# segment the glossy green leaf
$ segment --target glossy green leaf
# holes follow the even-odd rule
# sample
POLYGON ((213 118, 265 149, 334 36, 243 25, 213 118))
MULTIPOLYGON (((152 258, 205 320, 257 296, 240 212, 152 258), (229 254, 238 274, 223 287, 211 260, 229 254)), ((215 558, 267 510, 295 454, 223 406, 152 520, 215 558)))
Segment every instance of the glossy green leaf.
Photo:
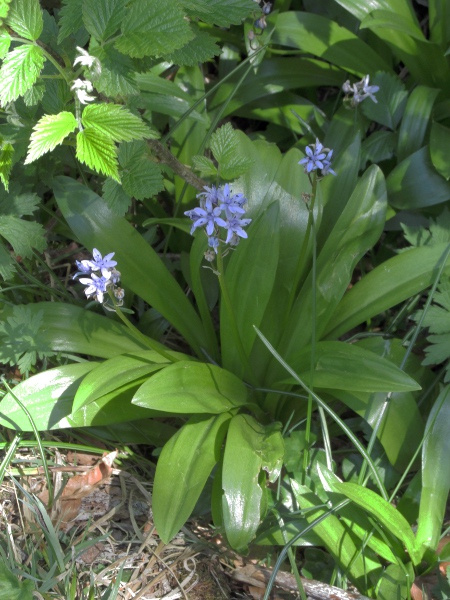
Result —
MULTIPOLYGON (((337 307, 323 334, 327 339, 335 339, 358 325, 420 292, 433 284, 442 258, 446 250, 447 244, 439 244, 432 248, 426 247, 413 248, 384 262, 369 273, 346 294, 337 307)), ((450 265, 443 272, 450 273, 450 265)))
POLYGON ((8 15, 6 21, 7 25, 17 34, 21 37, 33 41, 37 40, 41 35, 43 28, 43 23, 42 10, 40 6, 39 0, 13 0, 8 2, 9 6, 8 15))
POLYGON ((445 517, 450 485, 450 438, 448 428, 450 420, 450 386, 445 386, 436 400, 428 418, 424 443, 422 447, 422 488, 415 548, 420 558, 427 558, 427 554, 435 552, 440 537, 445 517))
POLYGON ((144 352, 122 354, 106 361, 97 366, 83 381, 78 389, 74 399, 73 408, 74 412, 107 394, 116 390, 120 390, 124 386, 129 384, 135 381, 139 381, 146 377, 170 364, 167 360, 153 350, 149 350, 144 352))
POLYGON ((125 0, 83 0, 83 8, 82 12, 84 25, 90 34, 99 40, 103 41, 107 39, 116 32, 119 28, 125 16, 126 6, 125 0))
POLYGON ((376 85, 380 88, 376 94, 377 103, 365 101, 361 107, 363 114, 370 119, 393 130, 395 130, 402 117, 408 97, 408 93, 404 84, 397 76, 390 73, 380 72, 370 79, 371 85, 376 85))
MULTIPOLYGON (((358 346, 341 342, 322 341, 316 344, 314 354, 315 360, 313 380, 314 387, 368 392, 383 391, 409 391, 421 389, 420 385, 403 371, 389 361, 368 350, 358 346)), ((311 347, 303 349, 291 359, 291 366, 300 373, 299 376, 305 383, 310 384, 310 377, 311 347)), ((296 384, 294 380, 285 381, 284 383, 296 384)))
POLYGON ((67 177, 57 177, 54 181, 54 191, 59 207, 76 237, 89 248, 97 247, 101 252, 114 251, 118 266, 121 271, 123 284, 141 297, 165 317, 182 334, 198 353, 202 355, 201 348, 208 348, 199 317, 179 286, 159 257, 134 228, 124 219, 115 215, 100 197, 78 182, 67 177))
POLYGON ((231 421, 227 438, 224 455, 222 475, 222 486, 224 494, 222 500, 223 521, 228 541, 235 550, 244 550, 255 535, 260 521, 261 504, 263 493, 257 480, 262 468, 276 476, 280 469, 284 451, 284 446, 279 426, 275 424, 265 427, 249 415, 237 415, 231 421))
POLYGON ((267 209, 263 211, 249 228, 248 239, 243 240, 232 256, 225 272, 226 282, 234 314, 230 314, 226 303, 222 301, 220 319, 223 366, 239 376, 243 375, 245 366, 236 350, 236 343, 233 333, 232 321, 234 318, 245 353, 249 356, 256 337, 254 326, 259 327, 273 289, 278 265, 280 237, 279 216, 279 202, 273 202, 267 209))
POLYGON ((322 16, 307 12, 288 11, 278 14, 276 21, 276 25, 272 39, 273 43, 285 46, 297 48, 314 55, 357 75, 361 76, 378 71, 391 71, 390 66, 371 47, 361 40, 355 34, 334 22, 322 16))
POLYGON ((450 128, 435 122, 433 122, 431 127, 430 138, 430 154, 433 165, 440 175, 442 175, 446 180, 450 179, 450 162, 448 159, 448 149, 450 146, 450 128))
POLYGON ((106 426, 93 427, 85 427, 83 431, 87 435, 110 441, 113 443, 130 444, 146 444, 147 446, 162 447, 176 432, 176 428, 162 420, 158 420, 150 418, 141 418, 140 420, 110 424, 106 426))
POLYGON ((139 389, 133 399, 133 404, 154 410, 185 414, 198 413, 215 414, 222 413, 243 405, 247 402, 248 394, 246 386, 236 377, 232 373, 214 365, 191 361, 181 361, 165 368, 148 379, 139 389))
MULTIPOLYGON (((368 556, 363 557, 356 547, 353 537, 336 516, 331 513, 326 519, 315 526, 313 532, 321 538, 322 542, 339 566, 348 573, 351 580, 357 586, 367 587, 367 576, 376 577, 380 570, 380 564, 372 560, 368 556)), ((301 509, 305 511, 306 520, 310 523, 327 512, 329 507, 324 507, 323 501, 308 488, 291 478, 291 486, 298 504, 301 509)))
POLYGON ((387 566, 382 575, 377 590, 377 600, 394 600, 402 598, 407 598, 411 581, 406 576, 405 570, 395 563, 387 566))
POLYGON ((152 505, 155 524, 160 538, 167 544, 179 530, 191 514, 209 476, 214 466, 218 462, 221 451, 221 446, 231 417, 227 413, 208 417, 198 415, 191 418, 171 439, 164 447, 158 460, 153 489, 153 501, 152 505))
POLYGON ((374 30, 381 28, 395 30, 403 33, 415 39, 423 41, 425 39, 423 33, 418 24, 406 19, 401 15, 390 10, 374 10, 365 16, 360 25, 360 29, 368 28, 374 30))
POLYGON ((419 150, 423 146, 425 138, 425 134, 429 124, 430 115, 439 90, 430 88, 425 86, 417 86, 412 92, 408 99, 400 127, 397 148, 397 159, 399 163, 410 155, 419 150))
POLYGON ((410 525, 397 509, 376 493, 360 485, 351 483, 336 483, 335 489, 366 510, 379 520, 380 523, 391 533, 400 539, 405 546, 414 564, 418 564, 421 560, 415 549, 415 540, 410 525))

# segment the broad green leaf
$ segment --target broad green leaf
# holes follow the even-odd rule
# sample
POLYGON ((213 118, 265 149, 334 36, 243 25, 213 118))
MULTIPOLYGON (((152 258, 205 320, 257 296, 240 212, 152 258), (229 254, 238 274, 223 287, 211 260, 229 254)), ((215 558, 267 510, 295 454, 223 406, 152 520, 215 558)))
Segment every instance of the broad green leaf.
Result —
MULTIPOLYGON (((358 346, 341 342, 327 342, 323 341, 316 344, 314 355, 315 361, 313 379, 314 387, 370 392, 383 391, 409 391, 421 389, 419 385, 403 371, 389 361, 368 350, 358 346)), ((311 385, 310 378, 311 346, 303 349, 291 359, 291 366, 300 372, 300 378, 311 385)), ((283 383, 296 383, 291 379, 283 383)))
POLYGON ((167 366, 168 361, 153 350, 143 352, 135 353, 129 353, 113 357, 96 367, 83 381, 78 390, 74 399, 73 408, 74 412, 91 403, 105 395, 120 389, 134 382, 140 381, 144 378, 157 371, 167 366))
POLYGON ((159 218, 157 217, 155 218, 146 219, 142 225, 145 227, 151 225, 156 225, 158 224, 171 226, 185 232, 186 233, 190 233, 192 222, 186 218, 176 218, 172 217, 166 218, 159 218))
POLYGON ((223 413, 246 404, 248 397, 247 387, 236 377, 231 373, 214 365, 189 361, 181 361, 165 368, 151 377, 139 389, 132 399, 133 404, 154 410, 185 414, 214 414, 223 413))
MULTIPOLYGON (((42 313, 42 326, 39 330, 39 338, 35 342, 51 348, 54 352, 78 353, 107 359, 126 352, 136 352, 145 350, 143 344, 131 335, 127 327, 102 315, 88 311, 76 306, 59 302, 40 302, 27 305, 28 310, 34 314, 42 313)), ((3 311, 1 319, 6 319, 11 313, 9 308, 3 311)), ((21 335, 20 328, 16 335, 21 335)))
POLYGON ((119 148, 118 156, 121 169, 122 182, 123 188, 128 195, 140 200, 150 198, 165 188, 162 173, 160 167, 150 159, 147 145, 144 141, 123 142, 119 148))
POLYGON ((12 164, 14 153, 14 148, 12 144, 6 142, 1 145, 0 152, 0 179, 6 191, 10 190, 9 189, 9 176, 12 168, 12 164))
POLYGON ((396 137, 394 133, 389 131, 376 131, 363 141, 361 146, 362 164, 362 168, 365 168, 368 161, 378 164, 380 162, 392 158, 395 149, 396 137))
POLYGON ((382 72, 377 74, 369 81, 373 85, 378 85, 380 89, 376 94, 377 99, 377 103, 370 101, 363 102, 361 108, 365 116, 372 120, 393 130, 395 130, 402 117, 408 98, 408 94, 402 81, 395 75, 391 73, 382 72))
MULTIPOLYGON (((106 395, 90 404, 82 410, 72 414, 72 404, 75 393, 84 376, 98 364, 93 361, 83 363, 66 365, 45 371, 26 380, 15 387, 13 392, 26 406, 38 430, 43 431, 55 429, 91 426, 101 426, 147 418, 152 415, 151 411, 130 404, 130 400, 134 389, 126 390, 122 395, 106 395)), ((29 420, 11 394, 6 394, 1 403, 0 424, 17 430, 32 431, 29 420)))
POLYGON ((0 72, 0 79, 2 83, 0 91, 0 102, 3 106, 12 101, 16 100, 19 96, 24 94, 36 81, 41 71, 44 64, 44 56, 40 47, 36 45, 28 44, 17 47, 8 53, 4 59, 0 72))
POLYGON ((43 227, 39 223, 32 221, 27 221, 19 217, 26 215, 32 215, 38 207, 39 198, 34 194, 23 194, 19 195, 2 193, 0 189, 0 235, 5 237, 12 246, 15 253, 20 256, 28 258, 32 256, 33 248, 39 251, 43 251, 46 247, 47 243, 43 227))
POLYGON ((408 99, 400 127, 397 148, 397 159, 399 163, 410 155, 419 150, 423 145, 427 128, 428 129, 431 112, 439 90, 430 88, 425 86, 417 86, 411 93, 408 99))
POLYGON ((349 483, 336 483, 334 487, 338 491, 363 508, 377 518, 382 525, 391 533, 400 539, 405 546, 415 566, 420 563, 420 557, 415 548, 415 539, 409 524, 397 509, 373 491, 357 484, 349 483))
POLYGON ((0 600, 33 600, 35 587, 34 583, 28 579, 24 579, 21 581, 8 569, 7 564, 3 562, 0 565, 0 600))
POLYGON ((111 138, 99 132, 91 126, 78 133, 77 138, 76 156, 79 161, 84 163, 95 171, 105 174, 120 183, 120 179, 118 171, 117 149, 111 138))
POLYGON ((450 163, 448 160, 448 150, 450 143, 450 128, 435 122, 433 122, 431 127, 430 138, 430 154, 433 165, 440 175, 442 175, 446 180, 450 180, 450 163))
POLYGON ((102 46, 94 48, 92 37, 90 51, 100 60, 102 69, 99 77, 95 79, 95 86, 98 91, 110 97, 117 98, 121 98, 138 94, 138 87, 135 80, 136 76, 132 59, 109 45, 102 46))
MULTIPOLYGON (((367 578, 376 579, 380 571, 380 564, 359 552, 352 535, 334 514, 330 514, 327 518, 314 527, 314 534, 320 537, 322 542, 336 562, 343 570, 347 571, 352 582, 357 586, 367 588, 367 578)), ((308 488, 291 478, 291 486, 298 504, 301 509, 305 511, 306 520, 309 524, 327 512, 328 508, 324 506, 323 501, 308 488)))
POLYGON ((150 130, 139 117, 135 115, 123 106, 114 104, 105 103, 103 104, 93 104, 85 107, 82 114, 82 119, 83 125, 87 128, 93 129, 116 142, 125 141, 130 141, 134 139, 153 138, 154 134, 150 130))
POLYGON ((424 35, 418 24, 414 21, 405 19, 403 16, 390 10, 374 10, 365 16, 361 22, 360 27, 362 29, 366 28, 374 30, 380 28, 396 30, 418 40, 423 41, 425 40, 424 35))
POLYGON ((450 468, 449 464, 450 450, 450 438, 448 430, 448 425, 450 418, 450 386, 445 386, 436 400, 428 418, 425 434, 425 439, 422 449, 422 490, 415 547, 420 559, 428 560, 436 549, 440 538, 445 516, 450 486, 450 468))
POLYGON ((6 31, 1 31, 0 36, 0 59, 3 59, 7 53, 8 53, 11 42, 11 38, 8 32, 6 31))
POLYGON ((177 65, 194 66, 207 61, 215 56, 220 55, 221 50, 216 44, 217 38, 213 37, 205 31, 195 28, 191 25, 195 37, 187 42, 184 46, 172 52, 164 57, 169 61, 177 65))
POLYGON ((261 504, 263 493, 257 478, 263 468, 271 471, 275 466, 275 472, 279 474, 278 462, 281 467, 284 450, 279 424, 265 427, 249 415, 237 415, 231 420, 226 442, 222 474, 222 485, 224 494, 222 500, 223 521, 228 541, 232 548, 243 551, 254 537, 260 521, 261 504))
POLYGON ((76 237, 89 248, 97 247, 101 252, 115 251, 123 285, 137 294, 164 316, 185 338, 199 355, 204 356, 201 348, 209 352, 202 325, 197 313, 179 285, 156 253, 131 224, 124 219, 116 216, 99 196, 81 184, 68 177, 56 177, 54 181, 53 189, 60 209, 76 237))
POLYGON ((221 27, 230 27, 230 25, 238 25, 246 18, 252 15, 255 11, 255 6, 252 0, 180 0, 180 4, 185 8, 188 14, 212 25, 217 25, 221 27))
POLYGON ((98 40, 105 41, 119 29, 126 13, 126 0, 83 0, 82 7, 83 22, 88 32, 98 40))
POLYGON ((122 216, 126 214, 131 204, 131 197, 126 193, 121 185, 111 178, 109 178, 104 181, 102 188, 103 193, 102 196, 111 210, 115 215, 122 216))
POLYGON ((219 460, 223 441, 231 415, 227 413, 210 417, 202 416, 194 416, 178 431, 164 447, 158 460, 154 483, 152 505, 155 524, 160 538, 167 544, 183 525, 192 512, 210 474, 214 466, 219 460))
POLYGON ((59 24, 60 32, 58 36, 58 44, 59 44, 70 35, 77 32, 83 25, 83 0, 62 0, 63 5, 59 13, 59 24))
POLYGON ((447 50, 450 43, 450 8, 446 1, 447 0, 431 0, 429 3, 429 22, 430 40, 435 43, 440 45, 443 50, 447 50))
POLYGON ((7 25, 17 34, 21 37, 34 41, 40 37, 43 29, 43 24, 42 11, 40 7, 39 0, 12 0, 9 5, 8 15, 6 21, 7 25))
POLYGON ((160 57, 170 53, 186 44, 194 35, 183 15, 177 0, 133 0, 127 10, 121 29, 122 33, 118 38, 115 45, 119 51, 134 58, 142 58, 146 56, 160 57))
MULTIPOLYGON (((232 307, 233 315, 225 302, 221 302, 220 328, 223 366, 239 376, 244 375, 245 367, 236 349, 236 343, 232 321, 235 320, 245 354, 249 356, 256 338, 255 326, 259 328, 273 289, 278 265, 280 241, 279 210, 279 204, 275 201, 265 210, 261 214, 249 228, 248 238, 241 241, 236 251, 232 256, 225 272, 226 283, 232 307)), ((251 375, 246 373, 247 378, 251 375)))
POLYGON ((65 111, 55 115, 45 115, 35 125, 31 136, 29 149, 25 164, 32 162, 47 152, 51 151, 58 145, 62 143, 65 138, 77 128, 78 124, 73 114, 65 111))
POLYGON ((379 54, 349 30, 322 16, 307 12, 288 11, 279 14, 276 18, 276 24, 272 39, 273 43, 296 48, 319 57, 356 75, 361 76, 378 71, 392 72, 390 67, 379 54))
MULTIPOLYGON (((411 249, 386 261, 365 276, 342 298, 323 333, 323 337, 330 339, 336 339, 356 326, 390 308, 406 300, 430 286, 435 280, 440 261, 445 253, 447 244, 439 244, 432 248, 425 246, 411 249)), ((446 274, 450 272, 450 265, 445 270, 446 274)))
POLYGON ((88 436, 93 436, 98 439, 108 440, 114 444, 144 444, 156 447, 162 447, 176 432, 176 428, 159 420, 149 418, 136 421, 132 421, 120 423, 110 424, 106 427, 88 427, 84 428, 84 433, 88 436))
POLYGON ((239 138, 230 123, 226 123, 215 132, 211 137, 211 142, 210 146, 214 156, 218 163, 218 172, 220 177, 225 180, 235 179, 247 171, 248 171, 252 163, 252 159, 244 156, 239 143, 239 138))
POLYGON ((429 147, 425 146, 401 162, 389 175, 386 180, 389 202, 397 209, 413 209, 422 208, 445 202, 450 198, 450 183, 437 173, 432 164, 429 154, 429 147))
POLYGON ((397 564, 391 564, 386 567, 382 574, 377 591, 377 600, 394 600, 408 597, 410 591, 411 579, 407 579, 405 571, 397 564))

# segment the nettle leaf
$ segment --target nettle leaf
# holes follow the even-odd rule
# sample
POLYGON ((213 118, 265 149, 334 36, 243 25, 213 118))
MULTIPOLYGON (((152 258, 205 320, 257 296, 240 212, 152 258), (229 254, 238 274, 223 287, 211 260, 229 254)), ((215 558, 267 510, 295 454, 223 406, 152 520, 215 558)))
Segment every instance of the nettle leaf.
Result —
POLYGON ((116 215, 123 216, 127 211, 131 203, 131 198, 125 191, 122 186, 114 180, 108 177, 103 184, 103 197, 106 201, 111 209, 116 215))
POLYGON ((105 41, 118 30, 125 16, 126 0, 83 0, 83 19, 85 27, 89 33, 99 40, 105 41))
POLYGON ((19 47, 8 53, 4 59, 0 72, 0 80, 2 83, 0 90, 0 102, 3 106, 8 103, 15 100, 26 92, 36 81, 43 67, 44 61, 44 56, 40 47, 36 45, 26 44, 19 47))
POLYGON ((77 134, 77 144, 76 155, 77 159, 84 163, 89 167, 96 171, 111 177, 120 183, 118 170, 117 151, 115 144, 111 139, 93 128, 87 128, 77 134))
POLYGON ((63 0, 63 5, 59 13, 59 25, 60 31, 58 37, 58 44, 59 44, 70 35, 78 31, 83 25, 83 0, 63 0))
POLYGON ((58 145, 62 143, 65 138, 77 128, 77 122, 73 114, 69 112, 64 111, 56 115, 46 115, 41 118, 35 126, 31 136, 29 149, 25 164, 29 164, 47 152, 51 151, 58 145))
POLYGON ((23 38, 34 41, 38 39, 42 32, 43 28, 43 20, 42 11, 40 7, 39 0, 13 0, 10 4, 6 22, 13 31, 23 38))
POLYGON ((164 188, 163 176, 158 165, 150 160, 147 146, 145 142, 133 141, 135 142, 121 143, 119 150, 119 163, 122 168, 121 175, 123 188, 128 195, 134 197, 139 200, 152 197, 164 188))
POLYGON ((154 138, 155 136, 152 132, 139 117, 135 115, 121 105, 111 104, 96 104, 86 106, 82 115, 82 122, 85 127, 94 129, 117 142, 125 141, 140 140, 144 138, 154 138))
POLYGON ((197 155, 192 157, 193 168, 201 173, 202 177, 217 176, 217 169, 214 164, 212 160, 204 156, 197 155))
POLYGON ((0 178, 6 191, 8 191, 9 187, 9 177, 12 167, 12 160, 14 153, 14 147, 8 142, 6 142, 1 145, 0 152, 0 178))
POLYGON ((0 35, 0 59, 3 59, 6 54, 8 53, 11 42, 11 38, 9 34, 5 31, 3 31, 0 35))
POLYGON ((181 5, 184 7, 190 16, 198 18, 210 24, 214 24, 223 27, 228 27, 233 24, 238 25, 246 18, 254 14, 256 9, 258 8, 253 0, 179 0, 181 5))
POLYGON ((116 48, 123 53, 135 58, 142 58, 146 56, 161 57, 180 48, 193 38, 193 33, 176 0, 166 0, 157 2, 153 0, 134 0, 131 5, 122 24, 122 34, 116 42, 116 48))
POLYGON ((217 38, 213 37, 206 32, 201 31, 196 27, 192 25, 191 27, 195 35, 196 36, 181 48, 165 56, 165 59, 169 61, 181 66, 195 66, 199 63, 202 63, 221 53, 221 49, 216 44, 217 38))
POLYGON ((211 137, 211 142, 210 146, 214 156, 218 163, 219 167, 218 171, 221 178, 227 180, 234 179, 246 172, 253 164, 254 160, 242 155, 239 151, 239 139, 236 133, 230 123, 226 123, 215 132, 211 137))
POLYGON ((4 321, 0 323, 0 362, 14 366, 18 366, 21 373, 25 373, 29 371, 31 367, 35 365, 38 359, 54 356, 56 354, 46 342, 41 340, 40 329, 43 319, 43 312, 32 311, 29 306, 18 305, 13 307, 12 314, 4 321))

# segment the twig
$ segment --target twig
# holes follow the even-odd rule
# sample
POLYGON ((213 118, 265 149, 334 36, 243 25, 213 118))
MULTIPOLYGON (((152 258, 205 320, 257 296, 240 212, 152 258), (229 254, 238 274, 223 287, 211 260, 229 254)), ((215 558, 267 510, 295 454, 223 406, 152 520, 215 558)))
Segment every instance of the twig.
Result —
POLYGON ((148 139, 147 142, 150 147, 160 161, 161 162, 169 166, 172 170, 189 184, 198 190, 203 191, 206 182, 193 173, 191 169, 179 161, 162 143, 157 140, 152 139, 148 139))

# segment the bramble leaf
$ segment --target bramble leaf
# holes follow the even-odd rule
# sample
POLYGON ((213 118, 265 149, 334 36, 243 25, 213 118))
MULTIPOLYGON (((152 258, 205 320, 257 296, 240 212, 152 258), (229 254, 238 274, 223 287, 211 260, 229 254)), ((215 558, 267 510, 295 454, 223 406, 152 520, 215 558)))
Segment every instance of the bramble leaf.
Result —
POLYGON ((201 173, 202 177, 213 176, 217 176, 217 169, 214 164, 212 160, 204 156, 197 155, 192 157, 193 168, 201 173))
POLYGON ((119 28, 125 16, 125 12, 126 0, 83 0, 83 19, 85 27, 89 33, 99 40, 104 41, 116 32, 119 28))
POLYGON ((9 177, 12 167, 12 158, 14 154, 14 149, 12 145, 8 142, 1 144, 0 153, 0 179, 2 182, 6 191, 8 191, 9 181, 9 177))
POLYGON ((2 31, 0 35, 0 60, 1 58, 2 60, 9 50, 9 49, 11 42, 11 38, 9 34, 5 31, 2 31))
POLYGON ((150 160, 145 142, 133 141, 135 142, 122 143, 119 149, 119 161, 122 168, 122 184, 125 191, 128 195, 140 200, 152 197, 164 188, 162 173, 158 165, 150 160))
POLYGON ((27 44, 18 47, 8 53, 4 59, 0 72, 0 80, 2 83, 0 90, 0 102, 3 106, 9 102, 16 100, 19 96, 24 94, 36 81, 44 64, 44 58, 41 47, 35 45, 27 44))
POLYGON ((125 141, 131 141, 135 139, 153 138, 157 135, 151 131, 138 116, 134 115, 127 109, 120 105, 112 104, 93 104, 85 107, 82 116, 82 122, 85 127, 94 129, 116 142, 125 141))
POLYGON ((181 5, 185 8, 190 16, 196 17, 210 24, 214 24, 223 27, 228 27, 233 24, 238 25, 246 18, 253 14, 257 8, 253 0, 180 0, 181 5))
POLYGON ((13 0, 10 4, 6 24, 16 33, 23 38, 34 41, 38 39, 42 32, 43 28, 43 22, 42 11, 40 7, 39 0, 13 0))
POLYGON ((31 136, 29 150, 24 164, 29 164, 44 154, 54 149, 57 145, 61 144, 66 137, 75 130, 77 126, 77 122, 73 114, 66 111, 64 111, 56 115, 46 115, 41 118, 35 126, 31 136))
POLYGON ((221 50, 216 44, 217 39, 205 32, 191 26, 194 32, 195 37, 182 47, 172 52, 166 56, 167 60, 178 65, 195 66, 199 63, 203 63, 209 59, 220 54, 221 50))
POLYGON ((134 0, 128 10, 122 25, 122 34, 116 42, 116 48, 121 52, 135 58, 142 58, 146 56, 152 56, 159 57, 167 54, 181 47, 193 38, 193 34, 176 0, 166 0, 162 2, 156 2, 152 0, 134 0))
POLYGON ((117 215, 122 216, 126 213, 131 203, 131 198, 125 191, 122 186, 112 179, 108 177, 103 184, 103 193, 102 195, 108 204, 113 213, 117 215))
POLYGON ((102 68, 100 76, 95 81, 95 86, 98 91, 112 97, 132 95, 138 94, 138 87, 135 81, 135 73, 133 70, 133 63, 130 57, 126 56, 110 46, 106 46, 95 50, 95 56, 100 60, 102 68))
POLYGON ((230 123, 226 123, 215 132, 211 137, 211 149, 219 165, 218 171, 222 179, 229 180, 234 179, 246 172, 250 168, 254 161, 239 153, 239 139, 230 123))
POLYGON ((58 44, 59 44, 70 35, 78 31, 83 25, 83 0, 63 0, 63 5, 59 13, 60 18, 59 23, 60 31, 58 37, 58 44))
POLYGON ((84 163, 95 171, 103 173, 119 182, 120 179, 118 171, 117 150, 113 141, 108 137, 91 127, 85 129, 77 134, 77 144, 76 155, 77 159, 84 163))

